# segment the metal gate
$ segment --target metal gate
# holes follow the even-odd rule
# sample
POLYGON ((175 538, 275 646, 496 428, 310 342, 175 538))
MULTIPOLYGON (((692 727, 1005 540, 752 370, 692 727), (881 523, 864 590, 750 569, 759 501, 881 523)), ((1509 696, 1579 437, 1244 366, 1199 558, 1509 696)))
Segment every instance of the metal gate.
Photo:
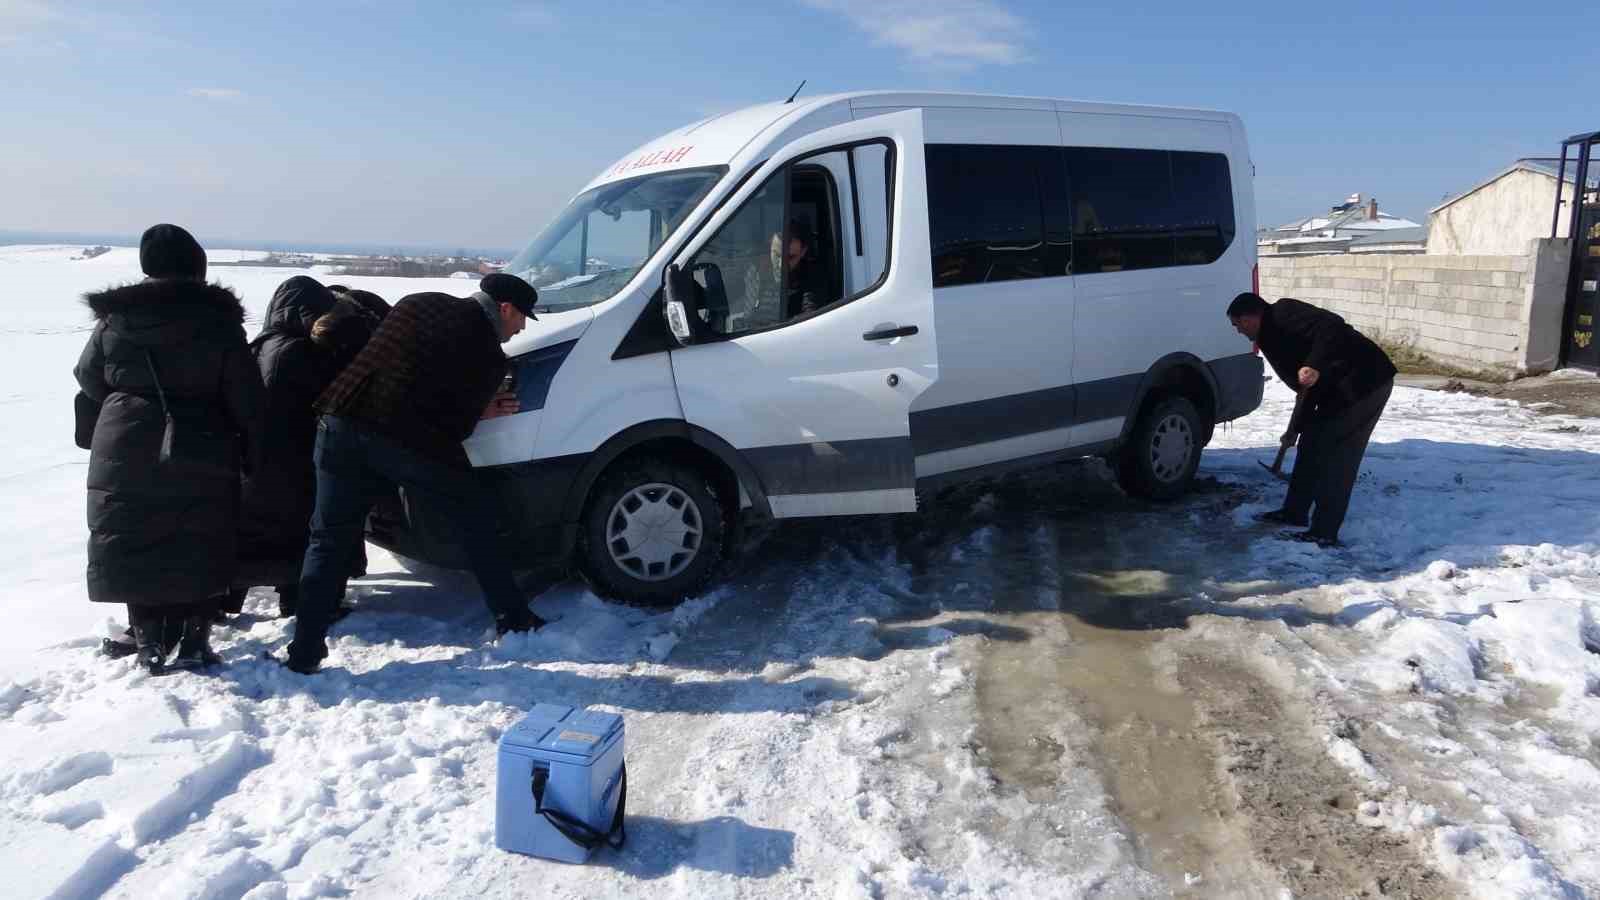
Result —
POLYGON ((1600 152, 1600 131, 1573 137, 1564 142, 1557 180, 1557 202, 1552 224, 1552 237, 1556 236, 1564 204, 1568 206, 1572 250, 1564 315, 1561 364, 1600 372, 1600 343, 1595 340, 1596 317, 1600 315, 1600 152), (1569 204, 1563 196, 1567 183, 1569 152, 1573 153, 1573 199, 1569 204))

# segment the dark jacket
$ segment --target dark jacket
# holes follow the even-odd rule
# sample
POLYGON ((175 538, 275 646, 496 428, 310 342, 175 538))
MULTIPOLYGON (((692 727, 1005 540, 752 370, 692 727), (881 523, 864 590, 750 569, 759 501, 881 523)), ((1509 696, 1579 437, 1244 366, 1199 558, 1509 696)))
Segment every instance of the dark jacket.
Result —
POLYGON ((471 434, 506 373, 506 358, 501 350, 498 331, 476 301, 430 292, 410 295, 400 300, 349 366, 344 369, 318 400, 317 407, 321 412, 353 420, 420 453, 449 464, 465 466, 469 463, 460 443, 471 434))
POLYGON ((151 606, 198 603, 228 588, 235 563, 240 470, 259 450, 260 377, 244 341, 242 302, 228 289, 195 281, 151 280, 85 296, 97 322, 74 372, 82 391, 103 404, 94 431, 87 479, 89 540, 87 580, 90 600, 151 606), (209 458, 181 457, 165 464, 158 460, 166 421, 156 387, 157 379, 186 434, 217 432, 235 437, 205 444, 209 458))
POLYGON ((809 252, 787 274, 788 318, 816 311, 831 302, 827 274, 809 252))
POLYGON ((1307 396, 1313 417, 1328 418, 1338 414, 1382 384, 1393 379, 1398 372, 1383 350, 1335 314, 1291 298, 1284 298, 1271 304, 1263 318, 1257 344, 1279 378, 1295 389, 1299 389, 1298 372, 1301 367, 1310 367, 1319 371, 1319 380, 1307 396))
POLYGON ((315 505, 315 475, 313 457, 316 433, 315 401, 337 374, 335 357, 312 342, 311 329, 316 319, 334 308, 335 296, 315 279, 298 275, 280 285, 267 308, 262 332, 249 344, 265 389, 264 430, 259 464, 244 482, 240 530, 242 557, 249 559, 298 559, 306 548, 309 520, 315 505))

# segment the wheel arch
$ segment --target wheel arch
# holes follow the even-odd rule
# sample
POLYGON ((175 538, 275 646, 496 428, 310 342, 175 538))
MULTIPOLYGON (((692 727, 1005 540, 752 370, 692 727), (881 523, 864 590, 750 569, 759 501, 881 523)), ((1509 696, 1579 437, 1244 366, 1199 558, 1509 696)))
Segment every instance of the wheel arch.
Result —
POLYGON ((1200 442, 1201 447, 1209 444, 1214 431, 1219 391, 1215 378, 1209 367, 1199 357, 1187 352, 1175 352, 1163 356, 1151 365, 1139 383, 1129 415, 1124 422, 1118 444, 1125 444, 1145 412, 1162 396, 1176 394, 1188 398, 1203 418, 1203 431, 1200 442))
POLYGON ((732 445, 711 432, 680 420, 664 419, 638 423, 611 437, 592 453, 574 479, 563 502, 562 521, 568 524, 579 523, 595 484, 612 466, 630 456, 653 453, 693 466, 706 473, 718 488, 730 517, 738 516, 740 490, 749 498, 757 517, 771 518, 770 504, 757 474, 732 445))

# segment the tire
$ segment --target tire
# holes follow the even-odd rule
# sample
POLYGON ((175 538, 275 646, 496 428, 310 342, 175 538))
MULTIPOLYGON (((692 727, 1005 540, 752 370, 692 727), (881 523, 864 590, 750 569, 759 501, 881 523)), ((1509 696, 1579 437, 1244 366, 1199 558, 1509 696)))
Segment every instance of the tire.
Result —
POLYGON ((626 461, 602 477, 590 497, 582 519, 578 555, 579 568, 597 594, 607 598, 647 605, 671 605, 691 595, 710 579, 722 559, 726 529, 724 509, 707 478, 696 469, 657 458, 626 461))
POLYGON ((1189 489, 1198 466, 1202 447, 1201 436, 1205 430, 1201 417, 1191 402, 1182 396, 1171 395, 1160 398, 1146 408, 1116 459, 1118 480, 1124 491, 1133 496, 1153 500, 1169 500, 1179 497, 1189 489))

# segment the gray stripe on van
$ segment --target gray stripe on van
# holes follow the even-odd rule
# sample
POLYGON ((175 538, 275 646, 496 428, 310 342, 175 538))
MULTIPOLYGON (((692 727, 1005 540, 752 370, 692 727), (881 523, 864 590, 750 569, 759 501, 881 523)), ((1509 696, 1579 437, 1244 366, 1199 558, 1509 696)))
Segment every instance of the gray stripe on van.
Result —
POLYGON ((906 488, 914 482, 914 464, 909 437, 894 437, 827 442, 805 443, 744 449, 741 453, 761 479, 762 487, 768 495, 835 493, 906 488))
MULTIPOLYGON (((915 481, 915 458, 956 449, 1130 416, 1144 372, 920 411, 910 413, 911 436, 795 444, 747 449, 741 452, 760 478, 768 495, 824 494, 902 489, 915 481)), ((1259 360, 1250 354, 1209 362, 1224 388, 1239 384, 1245 394, 1241 405, 1247 411, 1259 403, 1259 394, 1252 396, 1249 388, 1259 389, 1259 360)))
POLYGON ((1106 419, 1130 416, 1141 383, 1145 377, 1145 372, 1091 381, 1078 385, 1075 407, 1074 424, 1078 424, 1106 419))
POLYGON ((1072 422, 1075 386, 1064 386, 910 412, 910 428, 915 455, 922 455, 1069 426, 1072 422))
POLYGON ((1128 415, 1145 373, 1139 373, 912 412, 910 418, 912 442, 918 456, 1106 419, 1128 415))

